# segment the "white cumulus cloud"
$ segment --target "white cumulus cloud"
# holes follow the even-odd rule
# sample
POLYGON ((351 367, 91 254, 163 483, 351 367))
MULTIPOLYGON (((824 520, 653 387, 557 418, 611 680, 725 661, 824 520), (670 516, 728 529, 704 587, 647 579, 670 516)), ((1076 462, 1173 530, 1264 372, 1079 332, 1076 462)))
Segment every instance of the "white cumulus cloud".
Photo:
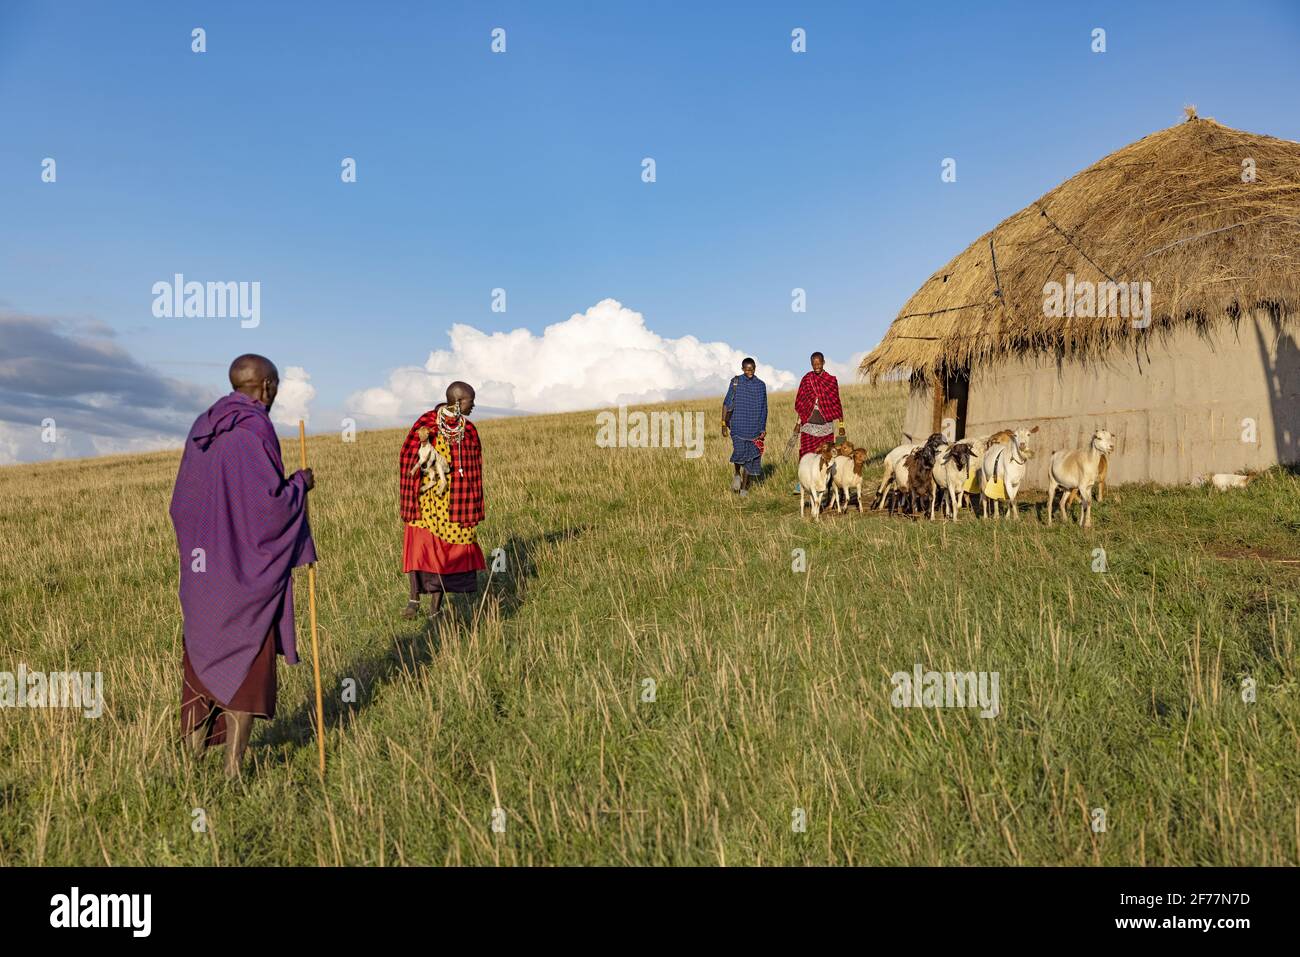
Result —
MULTIPOLYGON (((399 368, 390 373, 387 384, 358 391, 348 401, 357 415, 384 422, 414 417, 442 400, 447 384, 457 379, 468 381, 477 391, 477 405, 485 411, 562 412, 625 404, 656 402, 723 392, 747 353, 723 342, 702 342, 692 335, 670 340, 648 329, 643 316, 613 299, 604 299, 583 312, 546 327, 539 336, 524 328, 488 334, 464 323, 451 326, 450 349, 432 351, 424 365, 399 368)), ((796 387, 797 375, 760 362, 756 371, 772 392, 796 387)))
POLYGON ((825 357, 825 369, 837 378, 841 385, 859 382, 858 369, 862 361, 868 353, 864 351, 853 353, 847 361, 842 363, 834 360, 829 357, 825 357))
POLYGON ((295 428, 300 419, 309 424, 309 406, 316 395, 316 389, 310 382, 310 376, 301 366, 288 366, 281 378, 276 398, 270 411, 270 417, 275 424, 295 428))

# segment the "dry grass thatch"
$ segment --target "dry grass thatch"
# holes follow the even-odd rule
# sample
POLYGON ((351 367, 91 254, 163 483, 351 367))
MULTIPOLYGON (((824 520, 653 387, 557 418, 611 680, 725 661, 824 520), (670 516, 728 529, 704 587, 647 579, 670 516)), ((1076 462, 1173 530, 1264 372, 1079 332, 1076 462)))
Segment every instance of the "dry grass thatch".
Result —
POLYGON ((935 274, 907 301, 880 344, 864 359, 859 370, 875 379, 905 369, 925 379, 941 370, 956 371, 1004 356, 1034 351, 1061 357, 1084 357, 1189 322, 1204 326, 1262 306, 1286 317, 1300 313, 1300 143, 1235 130, 1189 112, 1186 122, 1146 137, 1100 160, 985 234, 935 274), (1048 315, 1044 307, 1044 285, 1052 281, 1065 284, 1069 272, 1079 281, 1151 282, 1151 323, 1136 329, 1130 317, 1086 318, 1048 315), (1243 181, 1245 160, 1254 160, 1254 182, 1243 181))

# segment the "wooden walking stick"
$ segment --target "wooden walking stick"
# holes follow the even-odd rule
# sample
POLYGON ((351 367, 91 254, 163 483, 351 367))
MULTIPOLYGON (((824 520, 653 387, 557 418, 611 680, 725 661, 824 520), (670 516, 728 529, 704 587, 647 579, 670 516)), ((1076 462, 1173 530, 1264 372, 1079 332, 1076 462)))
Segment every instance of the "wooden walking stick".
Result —
MULTIPOLYGON (((308 564, 309 608, 312 654, 315 691, 316 721, 319 761, 319 773, 323 777, 325 770, 325 752, 323 710, 323 700, 319 659, 317 629, 315 562, 308 564)), ((305 437, 305 422, 299 419, 300 454, 301 468, 307 470, 307 457, 305 437)))

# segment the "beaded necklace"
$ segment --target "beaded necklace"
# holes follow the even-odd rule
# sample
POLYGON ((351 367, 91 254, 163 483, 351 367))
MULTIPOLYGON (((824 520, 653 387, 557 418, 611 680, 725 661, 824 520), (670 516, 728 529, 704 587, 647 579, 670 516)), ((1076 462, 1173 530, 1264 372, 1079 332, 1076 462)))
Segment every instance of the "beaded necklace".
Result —
MULTIPOLYGON (((449 450, 453 442, 458 448, 465 433, 465 416, 457 409, 444 405, 439 411, 437 418, 438 433, 448 441, 449 450)), ((458 474, 464 475, 464 468, 458 465, 457 470, 458 474)))
POLYGON ((460 443, 465 432, 465 416, 453 408, 448 415, 449 406, 444 406, 440 411, 438 419, 438 431, 450 442, 460 443))

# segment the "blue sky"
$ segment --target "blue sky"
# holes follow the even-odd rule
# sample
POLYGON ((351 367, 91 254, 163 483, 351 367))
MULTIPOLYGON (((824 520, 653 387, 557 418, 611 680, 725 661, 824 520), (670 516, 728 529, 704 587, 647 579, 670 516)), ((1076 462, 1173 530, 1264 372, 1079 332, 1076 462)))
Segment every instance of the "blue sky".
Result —
MULTIPOLYGON (((666 3, 3 3, 0 16, 0 312, 30 325, 0 350, 0 426, 9 428, 9 459, 58 454, 26 443, 44 408, 74 402, 79 429, 94 434, 93 408, 128 424, 141 408, 172 404, 185 420, 238 352, 258 351, 310 375, 312 428, 333 428, 369 388, 399 394, 398 420, 460 364, 483 378, 500 340, 481 339, 453 348, 447 334, 457 322, 486 334, 526 328, 535 336, 608 298, 641 315, 649 341, 692 336, 752 355, 771 368, 801 373, 813 348, 841 362, 875 344, 905 299, 939 266, 990 226, 1110 151, 1178 121, 1186 103, 1230 126, 1300 140, 1300 3, 1056 4, 666 3), (146 403, 98 387, 93 401, 51 372, 47 394, 23 377, 41 357, 23 355, 14 342, 47 343, 51 335, 159 378, 146 403), (236 319, 155 319, 151 286, 180 272, 188 279, 261 282, 261 325, 243 330, 236 319), (342 158, 357 159, 357 183, 340 182, 342 158), (807 313, 791 313, 792 288, 807 290, 807 313), (207 30, 207 53, 191 52, 192 28, 207 30), (807 30, 807 53, 792 53, 790 31, 807 30), (506 53, 489 50, 494 27, 506 29, 506 53), (41 182, 43 158, 57 160, 57 182, 41 182), (940 163, 957 160, 957 182, 941 182, 940 163), (506 289, 507 312, 491 311, 492 289, 506 289), (1091 52, 1093 28, 1106 29, 1106 53, 1091 52), (657 182, 642 183, 642 158, 655 159, 657 182)), ((624 371, 612 386, 587 367, 569 384, 539 339, 504 351, 498 407, 588 407, 639 394, 624 371), (555 382, 544 402, 520 380, 546 374, 555 382)), ((713 388, 707 364, 726 352, 685 353, 680 345, 664 363, 663 396, 713 388)), ((618 339, 603 344, 602 367, 661 369, 617 353, 618 339)), ((75 455, 129 446, 108 441, 64 447, 75 455)), ((142 445, 170 433, 154 421, 136 435, 142 445)), ((599 338, 603 312, 580 331, 599 338)))

